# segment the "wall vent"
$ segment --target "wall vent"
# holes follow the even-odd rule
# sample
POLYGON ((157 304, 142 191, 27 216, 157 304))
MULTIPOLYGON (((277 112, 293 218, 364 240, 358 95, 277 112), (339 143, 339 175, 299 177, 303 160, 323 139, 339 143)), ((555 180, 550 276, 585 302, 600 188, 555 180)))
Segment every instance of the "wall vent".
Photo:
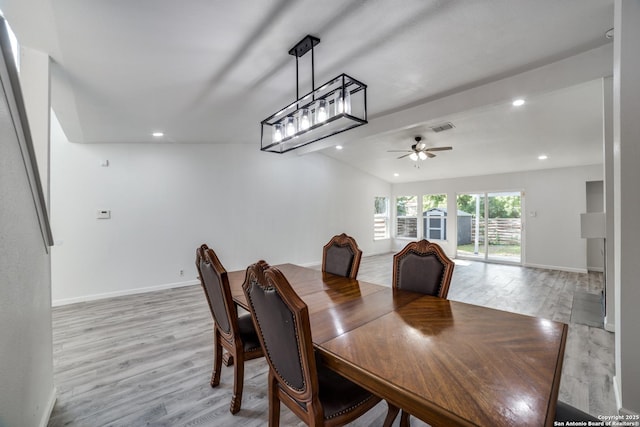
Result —
POLYGON ((430 128, 436 133, 452 129, 455 126, 451 123, 449 122, 444 124, 432 127, 430 128))

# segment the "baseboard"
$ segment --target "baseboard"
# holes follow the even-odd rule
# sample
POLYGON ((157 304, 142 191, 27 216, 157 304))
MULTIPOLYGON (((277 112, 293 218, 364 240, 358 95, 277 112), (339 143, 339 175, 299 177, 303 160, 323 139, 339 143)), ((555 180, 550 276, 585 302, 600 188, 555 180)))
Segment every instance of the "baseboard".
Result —
POLYGON ((51 305, 54 307, 83 302, 87 302, 109 298, 138 294, 188 286, 199 284, 199 280, 190 280, 190 281, 171 283, 147 287, 124 290, 76 297, 53 300, 51 305))
POLYGON ((604 268, 602 267, 595 267, 587 266, 587 270, 589 271, 596 272, 604 273, 604 268))
POLYGON ((615 323, 611 322, 609 322, 609 316, 605 316, 604 319, 604 329, 608 331, 609 332, 615 332, 615 323))
POLYGON ((318 262, 314 262, 300 263, 296 263, 296 265, 303 267, 309 268, 313 267, 320 266, 322 262, 320 261, 318 262))
POLYGON ((48 405, 42 415, 42 418, 39 424, 40 427, 47 427, 57 399, 57 388, 53 387, 48 401, 48 405))
MULTIPOLYGON (((310 267, 316 267, 321 265, 322 264, 322 260, 320 258, 320 260, 312 262, 300 263, 295 263, 296 265, 309 268, 310 267)), ((389 254, 393 254, 393 252, 391 251, 384 251, 380 252, 372 252, 364 254, 364 252, 362 258, 365 258, 373 256, 385 255, 389 254)))
POLYGON ((618 383, 617 376, 613 375, 613 387, 615 400, 616 404, 616 408, 617 408, 619 412, 622 408, 622 406, 621 397, 619 391, 620 387, 618 383))
POLYGON ((522 266, 529 267, 543 269, 555 270, 562 271, 578 273, 585 273, 583 274, 589 273, 587 269, 564 267, 560 266, 544 265, 530 263, 526 263, 522 266))
POLYGON ((394 252, 389 250, 385 251, 379 252, 372 252, 364 254, 363 253, 363 257, 377 256, 381 255, 394 254, 394 252))
MULTIPOLYGON (((614 375, 613 378, 613 391, 616 397, 616 408, 618 408, 618 414, 623 415, 632 415, 634 420, 637 420, 638 413, 625 408, 622 405, 622 399, 620 395, 620 384, 618 384, 618 377, 614 375)), ((616 420, 617 421, 624 421, 626 419, 616 420)), ((637 425, 635 424, 624 424, 626 425, 637 425)), ((630 419, 632 418, 625 418, 630 419)))
MULTIPOLYGON (((638 413, 625 408, 622 405, 621 397, 619 393, 620 389, 620 385, 618 383, 617 376, 613 376, 613 385, 615 397, 616 405, 619 415, 624 416, 633 416, 625 419, 632 419, 637 420, 639 415, 638 413)), ((630 425, 637 425, 635 424, 627 424, 630 425)), ((619 424, 622 425, 624 424, 619 424)))
MULTIPOLYGON (((639 414, 636 412, 627 409, 623 407, 619 407, 619 413, 621 416, 625 416, 625 419, 630 419, 637 420, 638 418, 639 414)), ((632 425, 634 426, 638 424, 618 424, 621 425, 632 425)), ((633 422, 637 423, 637 421, 633 422)))

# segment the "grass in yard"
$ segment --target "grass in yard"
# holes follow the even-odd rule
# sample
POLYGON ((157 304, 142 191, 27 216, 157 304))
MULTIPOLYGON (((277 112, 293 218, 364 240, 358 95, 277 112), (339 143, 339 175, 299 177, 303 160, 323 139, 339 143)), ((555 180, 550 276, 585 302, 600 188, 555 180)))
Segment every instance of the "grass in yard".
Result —
MULTIPOLYGON (((520 256, 521 252, 521 245, 501 245, 489 244, 489 254, 499 256, 520 256)), ((467 253, 472 254, 474 253, 474 244, 468 244, 466 245, 458 245, 458 251, 467 253)), ((484 247, 481 244, 478 249, 482 252, 484 247)))

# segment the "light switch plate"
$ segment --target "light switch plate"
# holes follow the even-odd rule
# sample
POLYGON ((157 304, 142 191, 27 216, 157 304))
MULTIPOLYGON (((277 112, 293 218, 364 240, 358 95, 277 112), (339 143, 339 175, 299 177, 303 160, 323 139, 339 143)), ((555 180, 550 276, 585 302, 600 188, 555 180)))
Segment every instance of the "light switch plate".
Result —
POLYGON ((111 217, 111 211, 109 210, 97 210, 96 217, 98 219, 110 219, 111 217))

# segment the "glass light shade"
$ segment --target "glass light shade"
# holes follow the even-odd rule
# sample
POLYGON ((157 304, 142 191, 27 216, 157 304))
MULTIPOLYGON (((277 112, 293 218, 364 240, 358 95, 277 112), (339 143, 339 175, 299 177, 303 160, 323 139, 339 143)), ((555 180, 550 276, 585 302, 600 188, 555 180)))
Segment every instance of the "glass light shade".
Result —
POLYGON ((272 138, 274 142, 278 142, 282 141, 283 137, 283 124, 281 123, 277 123, 273 125, 273 134, 272 138))
POLYGON ((334 102, 335 115, 342 114, 342 113, 351 114, 351 99, 349 90, 345 88, 341 88, 336 91, 335 95, 334 102))
POLYGON ((422 151, 418 153, 418 156, 420 160, 425 160, 427 157, 427 155, 423 152, 422 151))
POLYGON ((319 99, 316 105, 316 118, 315 122, 317 123, 321 123, 326 121, 329 115, 328 113, 327 102, 325 99, 319 99))
POLYGON ((410 154, 409 157, 411 160, 416 161, 418 160, 418 154, 414 152, 410 154))
POLYGON ((309 129, 311 125, 311 116, 308 108, 307 110, 306 108, 301 110, 300 117, 298 121, 299 129, 301 131, 305 131, 309 129))
POLYGON ((296 121, 294 117, 292 116, 288 116, 285 121, 285 134, 288 138, 296 134, 297 129, 296 128, 296 121))

